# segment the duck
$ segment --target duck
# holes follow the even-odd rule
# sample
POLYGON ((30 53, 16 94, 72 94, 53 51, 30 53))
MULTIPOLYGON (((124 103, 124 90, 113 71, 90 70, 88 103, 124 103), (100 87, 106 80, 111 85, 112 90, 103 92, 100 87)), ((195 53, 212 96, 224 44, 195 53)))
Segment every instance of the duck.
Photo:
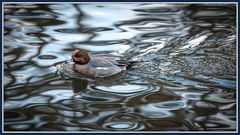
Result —
POLYGON ((112 76, 121 72, 127 70, 132 67, 134 63, 137 63, 134 61, 130 61, 124 58, 123 56, 110 54, 106 53, 92 54, 89 53, 85 50, 81 49, 77 49, 72 52, 72 61, 74 62, 73 69, 77 72, 83 75, 90 77, 107 77, 112 76))

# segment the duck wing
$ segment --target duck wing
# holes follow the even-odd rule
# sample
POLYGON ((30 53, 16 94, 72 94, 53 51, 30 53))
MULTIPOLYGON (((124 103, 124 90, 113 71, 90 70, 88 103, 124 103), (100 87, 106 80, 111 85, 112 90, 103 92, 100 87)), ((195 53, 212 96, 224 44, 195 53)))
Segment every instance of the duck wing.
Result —
POLYGON ((89 63, 89 68, 92 74, 96 77, 104 77, 113 75, 120 72, 127 69, 125 68, 127 67, 122 66, 118 66, 116 65, 116 61, 112 61, 101 58, 92 58, 89 63))
POLYGON ((99 61, 98 64, 96 65, 103 65, 103 67, 106 67, 114 65, 121 67, 126 67, 128 69, 133 66, 134 63, 137 63, 134 61, 129 61, 126 59, 124 59, 122 55, 105 54, 104 54, 94 54, 92 55, 94 59, 95 57, 96 59, 95 58, 96 62, 98 60, 97 58, 99 58, 102 60, 99 60, 103 62, 100 63, 99 61))

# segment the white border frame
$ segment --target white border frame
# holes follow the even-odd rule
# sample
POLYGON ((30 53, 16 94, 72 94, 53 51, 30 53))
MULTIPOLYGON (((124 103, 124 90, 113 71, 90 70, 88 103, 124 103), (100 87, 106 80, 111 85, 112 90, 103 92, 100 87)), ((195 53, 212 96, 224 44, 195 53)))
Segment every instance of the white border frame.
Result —
POLYGON ((71 4, 82 4, 80 3, 89 4, 101 3, 108 4, 115 4, 119 3, 123 4, 136 3, 158 3, 158 4, 162 3, 167 4, 165 3, 176 4, 187 4, 185 3, 192 4, 235 4, 236 6, 236 70, 236 82, 237 80, 236 87, 237 92, 236 97, 236 104, 237 108, 236 113, 236 131, 183 131, 179 132, 173 131, 73 131, 75 132, 69 131, 21 131, 4 131, 4 83, 3 85, 4 77, 4 29, 4 4, 24 4, 24 2, 2 2, 2 133, 238 133, 238 93, 239 95, 238 86, 238 2, 182 2, 184 1, 180 2, 69 2, 65 1, 67 2, 28 2, 28 4, 53 4, 51 3, 58 4, 66 4, 64 3, 71 4))

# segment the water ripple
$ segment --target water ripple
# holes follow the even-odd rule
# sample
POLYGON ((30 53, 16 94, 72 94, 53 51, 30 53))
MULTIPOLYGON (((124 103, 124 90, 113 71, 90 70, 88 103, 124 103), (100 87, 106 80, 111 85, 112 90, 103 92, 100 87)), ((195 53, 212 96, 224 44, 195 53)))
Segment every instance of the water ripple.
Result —
POLYGON ((155 91, 159 89, 156 87, 150 87, 143 85, 136 85, 126 84, 124 85, 117 85, 108 87, 104 86, 96 86, 92 88, 95 89, 105 91, 112 93, 120 94, 123 95, 128 96, 133 94, 135 95, 136 93, 140 93, 148 91, 155 91))
POLYGON ((123 131, 121 130, 128 131, 132 131, 143 130, 145 126, 144 125, 140 120, 140 118, 130 114, 123 114, 119 115, 114 115, 105 119, 102 123, 103 124, 102 127, 104 130, 108 130, 113 131, 111 130, 118 131, 123 131))

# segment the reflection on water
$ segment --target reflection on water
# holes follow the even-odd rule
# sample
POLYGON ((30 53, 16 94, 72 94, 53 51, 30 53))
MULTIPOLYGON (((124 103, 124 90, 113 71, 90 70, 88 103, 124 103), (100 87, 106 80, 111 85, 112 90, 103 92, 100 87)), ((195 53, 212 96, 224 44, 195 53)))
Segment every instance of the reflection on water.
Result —
POLYGON ((123 3, 108 4, 104 3, 66 4, 4 4, 4 117, 4 131, 11 131, 232 131, 236 130, 236 6, 232 4, 203 4, 123 3), (130 69, 119 74, 106 78, 88 78, 80 75, 72 69, 71 52, 77 48, 83 48, 92 53, 112 53, 124 55, 126 58, 143 61, 130 69))

